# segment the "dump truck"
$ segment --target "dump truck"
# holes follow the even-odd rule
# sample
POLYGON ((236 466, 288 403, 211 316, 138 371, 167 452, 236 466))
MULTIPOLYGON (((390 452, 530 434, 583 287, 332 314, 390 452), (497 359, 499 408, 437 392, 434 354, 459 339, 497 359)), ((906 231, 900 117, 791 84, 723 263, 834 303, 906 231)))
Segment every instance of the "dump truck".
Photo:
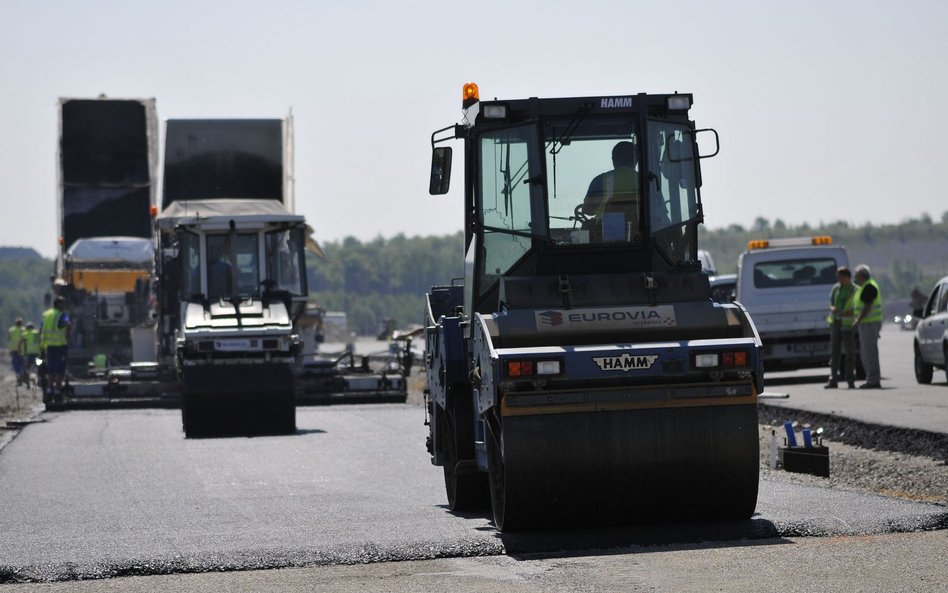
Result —
POLYGON ((703 221, 700 160, 718 153, 717 132, 698 128, 689 117, 693 96, 679 93, 480 101, 476 84, 466 84, 462 94, 463 122, 433 132, 429 192, 437 195, 449 192, 453 151, 449 139, 464 142, 464 279, 430 288, 424 308, 427 446, 433 465, 442 466, 449 509, 457 511, 490 505, 496 527, 503 532, 566 525, 686 519, 747 519, 754 512, 758 490, 757 396, 763 389, 761 343, 751 319, 739 304, 715 304, 698 256, 698 227, 703 221))
POLYGON ((135 343, 147 348, 155 313, 151 290, 154 273, 153 212, 156 197, 157 119, 154 99, 113 99, 102 96, 95 99, 63 98, 59 100, 58 187, 59 250, 56 264, 57 284, 53 287, 67 298, 67 308, 72 318, 69 355, 69 374, 78 379, 105 374, 110 367, 126 367, 133 361, 135 343))

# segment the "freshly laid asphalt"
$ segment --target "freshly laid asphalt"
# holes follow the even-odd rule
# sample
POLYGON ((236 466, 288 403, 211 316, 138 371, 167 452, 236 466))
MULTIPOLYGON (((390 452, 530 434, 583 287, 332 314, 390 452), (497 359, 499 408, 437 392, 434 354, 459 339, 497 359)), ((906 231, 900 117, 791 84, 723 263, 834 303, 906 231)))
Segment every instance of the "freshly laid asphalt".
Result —
POLYGON ((498 535, 486 514, 457 515, 446 511, 441 469, 430 465, 424 447, 423 408, 411 405, 355 405, 299 409, 297 434, 291 436, 184 440, 178 413, 172 410, 126 410, 46 413, 45 422, 29 425, 0 455, 0 582, 41 581, 142 574, 156 574, 544 552, 707 541, 724 541, 814 535, 860 535, 948 528, 948 508, 852 491, 801 485, 777 473, 764 472, 756 515, 750 521, 712 524, 673 524, 594 530, 570 530, 498 535))

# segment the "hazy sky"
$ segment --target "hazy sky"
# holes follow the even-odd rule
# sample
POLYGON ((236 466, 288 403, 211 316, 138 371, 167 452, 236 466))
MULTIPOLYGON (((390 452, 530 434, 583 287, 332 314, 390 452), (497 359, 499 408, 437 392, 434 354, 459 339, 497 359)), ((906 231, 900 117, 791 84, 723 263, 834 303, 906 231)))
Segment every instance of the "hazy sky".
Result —
POLYGON ((948 170, 948 116, 948 1, 933 1, 655 2, 575 0, 448 2, 402 0, 397 2, 187 1, 0 0, 0 245, 31 246, 49 257, 56 251, 56 104, 58 97, 155 97, 160 119, 187 117, 282 117, 292 107, 296 125, 296 209, 310 220, 319 240, 443 234, 460 229, 462 223, 460 182, 447 197, 427 195, 431 131, 459 121, 461 84, 476 80, 484 98, 510 98, 692 92, 696 96, 692 115, 699 127, 713 127, 721 134, 721 154, 703 162, 705 221, 712 229, 735 223, 749 226, 758 215, 793 223, 846 220, 853 224, 892 222, 926 213, 938 219, 948 206, 941 173, 948 170))

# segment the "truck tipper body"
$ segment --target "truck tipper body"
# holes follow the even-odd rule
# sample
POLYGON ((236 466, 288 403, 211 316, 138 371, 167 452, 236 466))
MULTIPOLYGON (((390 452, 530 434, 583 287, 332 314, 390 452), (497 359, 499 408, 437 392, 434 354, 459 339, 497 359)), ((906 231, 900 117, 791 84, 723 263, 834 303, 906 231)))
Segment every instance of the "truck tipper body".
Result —
POLYGON ((59 100, 58 185, 58 213, 60 249, 57 261, 57 273, 72 321, 69 355, 70 375, 76 379, 103 372, 109 368, 129 365, 133 360, 133 332, 138 331, 148 343, 149 326, 155 321, 151 288, 154 272, 154 253, 152 209, 156 202, 157 117, 154 99, 113 99, 102 97, 95 99, 64 98, 59 100))

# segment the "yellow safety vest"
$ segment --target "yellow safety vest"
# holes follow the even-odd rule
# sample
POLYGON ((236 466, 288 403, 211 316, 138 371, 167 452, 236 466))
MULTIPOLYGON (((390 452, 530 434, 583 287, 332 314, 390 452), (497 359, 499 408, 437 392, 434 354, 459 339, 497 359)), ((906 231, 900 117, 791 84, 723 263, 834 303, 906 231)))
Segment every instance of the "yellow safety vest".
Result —
POLYGON ((41 352, 39 340, 39 333, 35 330, 26 330, 23 334, 21 343, 22 347, 22 354, 31 355, 39 355, 41 352))
POLYGON ((56 347, 68 345, 65 327, 59 327, 59 322, 62 312, 54 308, 48 310, 43 314, 42 333, 42 344, 44 348, 50 346, 56 347))
POLYGON ((9 339, 8 346, 9 350, 14 351, 18 350, 18 345, 21 339, 24 328, 14 325, 9 328, 9 339))
POLYGON ((857 289, 854 285, 850 285, 844 288, 841 284, 836 283, 831 291, 830 299, 830 303, 836 307, 836 312, 828 314, 827 321, 830 325, 838 318, 841 322, 842 329, 852 329, 854 318, 854 299, 857 289))
POLYGON ((861 299, 861 294, 865 286, 870 285, 874 286, 877 294, 874 300, 871 304, 868 312, 862 322, 870 323, 875 322, 882 322, 883 316, 881 293, 879 286, 874 280, 870 278, 862 286, 858 287, 853 296, 854 310, 854 319, 859 317, 864 307, 864 304, 861 299))
POLYGON ((601 184, 602 198, 596 209, 595 216, 601 218, 607 206, 610 205, 623 207, 632 211, 635 218, 632 222, 637 226, 640 195, 638 184, 638 175, 634 168, 626 167, 620 167, 602 175, 601 184))

